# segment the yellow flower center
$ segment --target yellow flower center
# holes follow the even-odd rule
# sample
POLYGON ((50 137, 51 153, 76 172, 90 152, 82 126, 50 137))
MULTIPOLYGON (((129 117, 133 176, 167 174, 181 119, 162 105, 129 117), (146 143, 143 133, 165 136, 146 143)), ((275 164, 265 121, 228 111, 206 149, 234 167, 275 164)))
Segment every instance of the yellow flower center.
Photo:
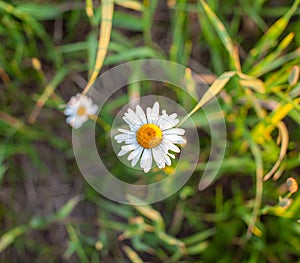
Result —
POLYGON ((151 124, 143 124, 145 125, 141 126, 137 132, 136 137, 139 144, 143 147, 149 149, 153 148, 157 146, 158 146, 162 139, 162 135, 163 135, 161 130, 157 125, 151 124))
POLYGON ((80 106, 77 111, 77 115, 80 116, 86 115, 86 108, 84 106, 80 106))

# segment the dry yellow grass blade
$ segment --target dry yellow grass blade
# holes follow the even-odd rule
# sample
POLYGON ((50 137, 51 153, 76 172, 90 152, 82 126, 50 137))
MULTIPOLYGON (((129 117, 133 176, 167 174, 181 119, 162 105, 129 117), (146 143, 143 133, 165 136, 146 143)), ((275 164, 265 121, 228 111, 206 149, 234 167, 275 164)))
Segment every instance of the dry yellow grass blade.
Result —
POLYGON ((278 170, 275 172, 272 178, 274 181, 278 180, 285 171, 286 169, 286 164, 284 163, 282 163, 278 170))
POLYGON ((297 84, 299 80, 300 73, 300 69, 298 65, 294 65, 292 69, 288 79, 290 85, 292 85, 292 86, 297 84))
POLYGON ((86 8, 85 6, 86 13, 89 18, 93 17, 94 13, 93 8, 93 4, 92 0, 86 0, 86 8))
POLYGON ((8 83, 10 80, 9 76, 7 74, 1 66, 0 69, 0 76, 1 80, 5 83, 8 83))
POLYGON ((240 72, 237 72, 238 77, 239 75, 241 85, 252 88, 254 90, 259 93, 265 93, 266 89, 265 88, 264 82, 258 79, 248 75, 244 74, 240 72))
POLYGON ((36 120, 41 110, 49 98, 54 92, 57 87, 63 80, 69 72, 70 70, 71 72, 71 68, 65 67, 67 68, 62 68, 61 70, 57 72, 53 78, 45 87, 43 92, 39 98, 34 108, 30 114, 28 120, 29 123, 31 124, 35 123, 36 120))
POLYGON ((292 194, 297 192, 299 187, 297 182, 295 178, 291 177, 289 177, 286 181, 287 187, 289 192, 292 194))
POLYGON ((278 126, 279 122, 281 122, 283 118, 285 118, 294 107, 293 103, 294 104, 298 104, 300 102, 300 98, 298 98, 289 103, 281 104, 277 107, 271 115, 273 115, 268 117, 267 117, 265 122, 261 122, 255 127, 254 128, 252 133, 253 137, 258 143, 263 144, 265 140, 270 140, 271 138, 270 133, 278 126))
POLYGON ((194 108, 178 125, 178 127, 182 125, 187 119, 209 101, 219 93, 233 76, 237 74, 236 73, 235 71, 230 71, 224 73, 217 79, 215 81, 206 92, 202 97, 199 102, 194 108))
POLYGON ((104 60, 106 56, 108 47, 110 40, 112 25, 112 20, 113 16, 114 6, 113 0, 103 0, 101 2, 102 14, 98 44, 98 48, 96 57, 96 61, 95 65, 88 82, 87 83, 82 93, 82 94, 86 94, 89 90, 96 79, 103 65, 104 60))
POLYGON ((143 263, 143 260, 139 257, 137 253, 129 247, 125 245, 121 247, 123 248, 122 249, 126 254, 132 263, 143 263))
POLYGON ((136 205, 142 202, 143 201, 134 196, 128 194, 127 197, 128 201, 133 205, 136 210, 144 216, 156 223, 160 228, 164 228, 164 222, 162 217, 160 213, 154 209, 149 205, 136 205))
POLYGON ((138 2, 138 1, 122 0, 114 0, 115 4, 116 4, 125 8, 131 9, 137 11, 142 11, 143 7, 142 3, 138 2))
POLYGON ((12 116, 4 112, 1 112, 0 110, 0 120, 2 120, 12 127, 16 130, 22 129, 22 127, 25 127, 25 124, 12 116))
POLYGON ((278 159, 271 170, 264 176, 264 181, 265 181, 272 177, 273 175, 277 170, 280 166, 286 154, 288 146, 289 140, 289 135, 288 130, 283 121, 279 122, 277 126, 279 131, 279 135, 281 143, 281 147, 279 157, 278 159))

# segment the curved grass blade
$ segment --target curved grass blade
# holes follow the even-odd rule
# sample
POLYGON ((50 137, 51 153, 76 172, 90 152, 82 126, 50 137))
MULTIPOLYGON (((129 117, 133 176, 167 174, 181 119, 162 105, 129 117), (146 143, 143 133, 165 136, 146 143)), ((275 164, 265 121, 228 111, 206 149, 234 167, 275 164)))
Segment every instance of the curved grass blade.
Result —
POLYGON ((286 154, 288 147, 289 139, 289 135, 288 130, 283 121, 279 122, 277 126, 279 131, 279 135, 281 140, 281 147, 279 157, 278 159, 271 170, 264 176, 264 181, 266 181, 273 176, 273 175, 279 167, 281 164, 286 154))
POLYGON ((296 85, 298 82, 299 81, 300 69, 298 65, 297 65, 293 67, 289 76, 288 79, 289 84, 292 86, 296 85))
POLYGON ((102 2, 101 0, 102 15, 101 22, 100 31, 98 43, 98 50, 97 52, 95 65, 88 82, 87 83, 82 93, 82 94, 86 94, 96 79, 103 65, 104 60, 106 56, 109 43, 111 34, 112 24, 113 13, 114 9, 114 5, 113 0, 103 0, 102 2))

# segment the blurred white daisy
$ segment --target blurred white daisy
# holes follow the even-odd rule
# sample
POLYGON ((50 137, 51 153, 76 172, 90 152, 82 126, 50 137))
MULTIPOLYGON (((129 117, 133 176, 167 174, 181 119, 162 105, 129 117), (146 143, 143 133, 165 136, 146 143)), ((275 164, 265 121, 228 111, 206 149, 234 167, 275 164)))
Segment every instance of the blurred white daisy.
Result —
POLYGON ((67 117, 66 122, 71 126, 76 129, 81 127, 83 124, 85 122, 90 118, 88 117, 94 115, 97 111, 98 108, 97 105, 94 105, 91 98, 89 98, 85 95, 78 93, 77 95, 72 97, 68 103, 66 109, 64 110, 64 114, 69 117, 67 117))
POLYGON ((168 115, 165 110, 162 111, 162 115, 159 115, 159 103, 155 102, 152 108, 148 107, 145 113, 139 105, 136 106, 136 112, 129 108, 127 112, 124 114, 123 119, 129 126, 130 130, 122 129, 117 130, 122 134, 119 134, 114 137, 119 144, 123 142, 127 145, 122 146, 118 156, 122 156, 131 151, 127 159, 130 161, 133 168, 141 158, 140 166, 144 171, 145 173, 149 172, 152 166, 152 157, 159 168, 165 168, 166 165, 171 166, 171 161, 170 157, 174 159, 175 155, 168 152, 171 151, 179 154, 180 148, 174 144, 185 144, 186 140, 182 136, 186 132, 180 128, 173 128, 180 122, 177 118, 177 114, 175 113, 168 115))

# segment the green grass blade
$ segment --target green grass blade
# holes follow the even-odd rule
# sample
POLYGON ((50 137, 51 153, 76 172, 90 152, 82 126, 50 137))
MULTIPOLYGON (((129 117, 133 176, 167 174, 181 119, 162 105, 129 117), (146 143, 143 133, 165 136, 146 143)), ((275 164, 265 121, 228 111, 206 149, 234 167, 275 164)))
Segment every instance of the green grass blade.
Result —
POLYGON ((267 66, 274 61, 281 55, 291 42, 294 38, 295 34, 293 32, 289 34, 279 43, 279 44, 275 51, 270 54, 265 58, 259 62, 253 67, 249 70, 248 74, 251 75, 258 77, 259 76, 263 75, 264 69, 267 66))
POLYGON ((152 29, 154 13, 156 9, 158 2, 158 0, 144 0, 143 3, 144 4, 143 9, 143 20, 142 18, 144 37, 144 42, 148 45, 152 46, 152 36, 151 29, 152 29))
POLYGON ((49 4, 45 4, 47 3, 42 4, 28 3, 21 3, 23 4, 18 4, 17 9, 21 12, 28 14, 34 18, 41 21, 54 19, 59 17, 63 14, 63 10, 60 6, 53 4, 55 3, 49 4))
POLYGON ((298 60, 299 60, 300 54, 300 48, 299 48, 294 51, 283 56, 277 59, 272 61, 272 63, 264 63, 260 65, 260 67, 255 69, 255 71, 253 71, 251 75, 258 77, 274 70, 286 64, 287 62, 295 60, 295 64, 297 59, 298 60))
POLYGON ((151 58, 158 58, 158 53, 155 52, 155 51, 148 47, 138 47, 140 48, 136 48, 129 50, 124 51, 118 54, 111 55, 108 57, 106 59, 104 64, 106 65, 110 65, 123 62, 125 61, 129 61, 134 59, 151 58))
POLYGON ((228 52, 231 63, 231 66, 233 70, 240 71, 241 69, 239 58, 237 51, 237 50, 234 45, 232 40, 227 32, 226 28, 217 16, 212 10, 207 3, 203 0, 199 0, 206 14, 214 28, 218 35, 224 46, 228 52))
POLYGON ((293 5, 285 15, 274 23, 268 30, 261 38, 256 45, 250 52, 248 57, 244 63, 245 69, 247 69, 252 66, 253 66, 253 63, 262 55, 269 51, 268 50, 276 45, 279 37, 280 37, 286 28, 291 18, 297 9, 298 6, 300 2, 300 0, 296 0, 293 4, 293 5))
POLYGON ((68 224, 67 226, 67 230, 70 237, 72 246, 74 246, 74 250, 77 254, 80 260, 80 262, 84 263, 88 263, 90 262, 86 253, 83 247, 82 246, 81 241, 78 236, 74 228, 71 224, 68 224))
POLYGON ((25 233, 30 229, 28 225, 20 225, 22 226, 18 226, 8 231, 1 236, 0 241, 0 253, 3 251, 14 242, 17 238, 25 233))

